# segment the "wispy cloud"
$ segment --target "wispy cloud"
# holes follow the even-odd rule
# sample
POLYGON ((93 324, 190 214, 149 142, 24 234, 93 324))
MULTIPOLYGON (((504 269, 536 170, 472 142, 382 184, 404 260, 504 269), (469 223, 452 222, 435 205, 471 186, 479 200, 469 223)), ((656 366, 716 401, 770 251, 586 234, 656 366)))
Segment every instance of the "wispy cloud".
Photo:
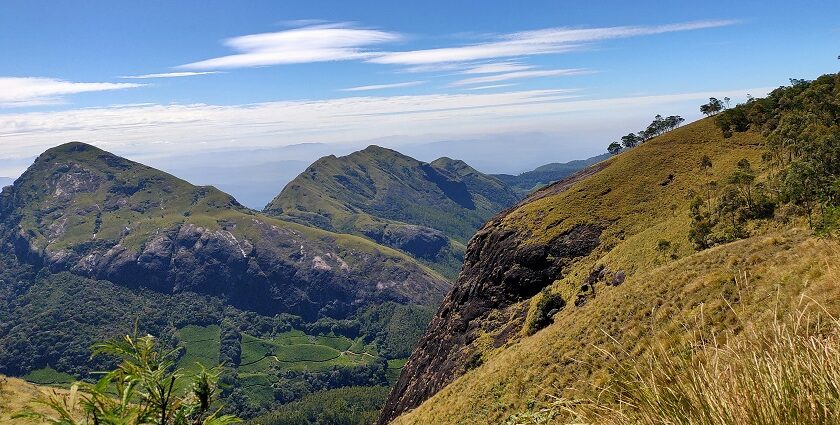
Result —
MULTIPOLYGON (((191 70, 213 70, 315 62, 358 60, 382 64, 393 64, 407 66, 406 70, 412 72, 429 72, 462 68, 452 64, 567 52, 583 49, 590 43, 603 40, 712 28, 731 25, 737 22, 732 20, 716 20, 712 21, 699 21, 653 26, 624 26, 589 28, 550 28, 497 35, 488 42, 458 46, 406 51, 383 51, 373 46, 405 40, 401 34, 381 30, 360 28, 344 23, 325 23, 276 32, 247 35, 226 39, 223 43, 238 53, 181 65, 176 68, 191 70)), ((511 68, 504 72, 526 69, 526 65, 511 62, 494 66, 511 68)), ((493 64, 478 65, 475 73, 487 73, 500 71, 482 71, 481 66, 492 69, 493 64)), ((307 24, 320 21, 304 21, 287 22, 291 24, 307 24)))
POLYGON ((474 61, 491 59, 567 52, 580 49, 588 43, 604 40, 719 27, 735 24, 734 20, 715 20, 713 21, 700 21, 654 26, 625 26, 590 28, 552 28, 506 34, 497 37, 494 41, 464 46, 386 53, 370 58, 369 61, 382 64, 419 65, 440 63, 474 61))
POLYGON ((278 21, 277 25, 288 27, 301 27, 317 25, 323 24, 327 24, 330 22, 322 19, 291 19, 293 20, 288 20, 278 21))
POLYGON ((517 79, 521 79, 554 76, 570 76, 591 73, 592 71, 584 69, 556 69, 552 70, 537 70, 510 72, 458 80, 450 84, 452 86, 460 86, 478 84, 484 84, 517 79))
POLYGON ((377 30, 353 28, 345 24, 331 24, 305 27, 277 32, 248 35, 228 39, 223 43, 239 53, 182 65, 177 68, 197 70, 240 68, 284 64, 367 59, 378 54, 367 50, 369 46, 401 40, 401 36, 395 33, 377 30))
POLYGON ((501 84, 487 85, 474 87, 466 88, 466 90, 484 90, 498 88, 508 87, 517 85, 517 83, 507 83, 505 84, 501 84))
POLYGON ((534 67, 517 62, 501 62, 499 63, 490 63, 477 65, 469 68, 461 72, 463 74, 484 74, 495 73, 512 72, 528 70, 534 67))
POLYGON ((218 74, 223 72, 215 71, 194 72, 186 71, 184 72, 156 73, 131 76, 121 76, 118 78, 125 79, 146 79, 169 78, 173 78, 195 76, 205 75, 212 74, 218 74))
POLYGON ((64 96, 78 93, 108 91, 140 87, 144 84, 128 83, 119 83, 97 82, 93 83, 79 82, 71 82, 52 78, 30 77, 0 77, 0 107, 23 107, 56 104, 64 103, 64 96))
POLYGON ((387 89, 396 88, 411 87, 420 85, 425 83, 427 81, 410 81, 408 82, 395 83, 387 84, 369 85, 340 89, 339 91, 353 92, 362 91, 367 91, 387 89))
POLYGON ((155 157, 229 148, 234 140, 239 148, 273 147, 305 142, 347 143, 388 137, 395 141, 432 134, 441 139, 506 131, 512 129, 532 131, 575 126, 587 131, 611 132, 618 134, 627 128, 627 115, 647 117, 665 110, 688 117, 699 114, 696 105, 710 97, 741 99, 748 93, 759 96, 769 90, 759 88, 581 100, 573 90, 540 90, 397 96, 366 96, 318 100, 307 100, 234 105, 177 104, 75 109, 62 111, 0 114, 0 158, 21 158, 34 156, 49 147, 71 140, 90 142, 117 153, 155 157), (612 125, 604 125, 603 111, 609 111, 612 125), (577 112, 592 112, 590 120, 577 112))

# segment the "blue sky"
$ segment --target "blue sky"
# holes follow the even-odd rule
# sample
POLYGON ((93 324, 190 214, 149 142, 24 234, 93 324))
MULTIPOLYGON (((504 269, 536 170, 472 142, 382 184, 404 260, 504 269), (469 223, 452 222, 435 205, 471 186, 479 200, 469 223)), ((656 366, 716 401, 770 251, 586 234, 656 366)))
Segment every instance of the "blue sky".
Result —
POLYGON ((840 47, 840 1, 718 1, 692 2, 442 1, 404 2, 222 1, 3 1, 0 16, 0 175, 19 175, 28 159, 50 146, 71 140, 85 141, 154 165, 196 153, 265 150, 303 143, 325 143, 340 152, 373 142, 422 154, 422 145, 435 146, 424 160, 441 153, 442 141, 486 143, 498 151, 476 159, 492 172, 520 172, 539 162, 563 161, 600 153, 610 140, 644 125, 656 113, 697 118, 699 101, 712 95, 741 99, 787 82, 789 77, 808 78, 838 70, 840 47), (514 151, 533 140, 535 155, 519 157, 504 151, 506 137, 514 151))

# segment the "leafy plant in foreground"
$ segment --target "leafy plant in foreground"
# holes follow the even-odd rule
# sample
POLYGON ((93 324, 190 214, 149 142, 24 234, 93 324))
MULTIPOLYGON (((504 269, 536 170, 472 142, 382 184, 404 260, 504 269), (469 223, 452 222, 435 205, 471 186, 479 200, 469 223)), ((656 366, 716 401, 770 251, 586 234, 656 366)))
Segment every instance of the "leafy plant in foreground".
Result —
POLYGON ((207 370, 202 367, 196 375, 187 377, 182 370, 174 367, 177 350, 167 350, 159 346, 158 342, 152 335, 140 336, 134 335, 97 344, 93 348, 94 355, 108 355, 118 357, 121 361, 116 369, 106 373, 94 384, 81 382, 73 385, 69 395, 62 397, 55 395, 39 400, 51 413, 25 411, 18 416, 42 421, 54 425, 225 425, 241 421, 236 417, 218 414, 219 410, 212 407, 216 399, 218 377, 220 372, 217 368, 207 370))

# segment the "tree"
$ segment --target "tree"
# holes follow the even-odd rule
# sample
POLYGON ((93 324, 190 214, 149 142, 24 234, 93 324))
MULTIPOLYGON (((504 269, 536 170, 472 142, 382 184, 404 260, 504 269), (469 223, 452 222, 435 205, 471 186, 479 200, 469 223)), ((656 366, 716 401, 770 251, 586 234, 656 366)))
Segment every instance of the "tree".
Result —
POLYGON ((709 116, 714 115, 724 109, 723 102, 713 97, 709 98, 709 103, 700 106, 700 110, 704 115, 709 116))
POLYGON ((95 384, 81 383, 74 384, 69 395, 63 398, 55 396, 37 401, 50 409, 52 414, 29 411, 16 415, 57 425, 223 425, 240 422, 238 418, 219 414, 219 409, 213 411, 211 407, 215 401, 219 372, 217 368, 207 370, 203 368, 194 376, 187 378, 181 369, 173 367, 178 350, 167 350, 159 347, 157 340, 151 335, 139 337, 135 335, 101 343, 93 347, 94 355, 108 355, 118 357, 121 361, 117 368, 107 373, 95 384))
POLYGON ((679 127, 685 120, 685 119, 680 116, 676 115, 666 117, 665 122, 666 122, 668 131, 672 130, 679 127))
POLYGON ((737 164, 737 170, 729 177, 729 183, 735 185, 744 202, 749 209, 752 210, 754 205, 753 200, 753 186, 756 176, 751 167, 751 165, 747 159, 743 158, 737 164))
POLYGON ((617 142, 612 142, 608 147, 608 151, 609 153, 614 155, 618 153, 622 150, 622 145, 617 142))
POLYGON ((633 133, 629 133, 626 135, 621 137, 621 141, 622 145, 626 148, 631 148, 637 145, 642 142, 641 138, 637 135, 633 133))

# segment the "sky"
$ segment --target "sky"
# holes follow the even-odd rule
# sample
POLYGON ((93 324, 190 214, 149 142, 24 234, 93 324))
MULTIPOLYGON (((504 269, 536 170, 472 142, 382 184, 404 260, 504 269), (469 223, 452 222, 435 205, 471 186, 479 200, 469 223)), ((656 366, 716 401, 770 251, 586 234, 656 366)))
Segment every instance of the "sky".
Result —
POLYGON ((321 154, 344 154, 371 144, 391 147, 429 162, 439 156, 457 156, 485 172, 519 173, 549 162, 563 162, 597 155, 622 134, 641 129, 657 114, 699 118, 698 105, 712 96, 742 100, 749 94, 758 97, 793 78, 811 78, 838 70, 840 47, 840 1, 706 1, 702 2, 622 1, 425 1, 421 2, 325 1, 83 1, 0 0, 0 176, 15 178, 45 149, 69 141, 83 141, 165 170, 200 184, 214 184, 258 208, 321 154))

